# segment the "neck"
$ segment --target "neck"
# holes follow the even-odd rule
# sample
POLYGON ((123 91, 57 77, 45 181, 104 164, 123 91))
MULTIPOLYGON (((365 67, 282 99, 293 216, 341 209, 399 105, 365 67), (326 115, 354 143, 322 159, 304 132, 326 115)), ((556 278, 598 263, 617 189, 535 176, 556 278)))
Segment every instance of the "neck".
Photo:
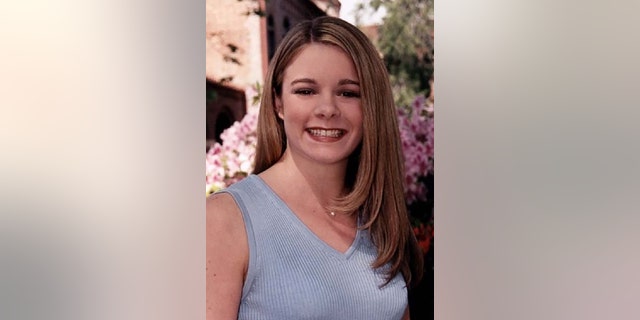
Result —
POLYGON ((340 163, 324 165, 310 162, 303 159, 296 159, 287 152, 285 152, 284 156, 269 170, 265 174, 274 178, 272 181, 278 181, 278 187, 285 193, 297 199, 309 199, 312 194, 317 199, 318 205, 325 208, 331 204, 332 200, 344 194, 345 188, 346 161, 340 163))

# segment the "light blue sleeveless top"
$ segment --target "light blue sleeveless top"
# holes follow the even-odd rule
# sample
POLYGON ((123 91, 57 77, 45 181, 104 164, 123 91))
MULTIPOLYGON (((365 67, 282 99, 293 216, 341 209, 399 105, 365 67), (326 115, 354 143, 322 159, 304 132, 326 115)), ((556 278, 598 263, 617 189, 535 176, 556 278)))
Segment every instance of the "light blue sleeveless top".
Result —
POLYGON ((353 243, 345 254, 335 250, 315 235, 257 175, 251 175, 223 191, 232 195, 241 211, 245 224, 249 247, 249 266, 243 289, 238 319, 242 320, 335 319, 366 320, 401 319, 408 302, 406 284, 400 273, 387 285, 380 288, 384 281, 384 269, 372 270, 371 265, 378 254, 366 230, 359 230, 353 243))

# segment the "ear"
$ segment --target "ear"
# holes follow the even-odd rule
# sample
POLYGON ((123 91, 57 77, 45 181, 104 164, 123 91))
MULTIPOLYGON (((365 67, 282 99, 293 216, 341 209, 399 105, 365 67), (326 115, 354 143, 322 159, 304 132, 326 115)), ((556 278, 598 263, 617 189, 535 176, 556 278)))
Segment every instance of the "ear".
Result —
POLYGON ((283 120, 284 120, 284 117, 283 106, 281 98, 276 95, 275 98, 275 109, 279 118, 283 120))

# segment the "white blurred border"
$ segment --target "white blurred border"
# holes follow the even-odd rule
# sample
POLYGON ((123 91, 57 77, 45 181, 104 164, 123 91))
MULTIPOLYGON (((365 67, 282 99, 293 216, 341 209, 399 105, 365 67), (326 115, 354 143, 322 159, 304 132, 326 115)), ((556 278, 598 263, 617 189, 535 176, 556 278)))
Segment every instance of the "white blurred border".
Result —
MULTIPOLYGON (((204 2, 128 2, 32 1, 1 4, 3 34, 0 85, 0 132, 2 192, 1 231, 2 283, 1 318, 96 319, 204 319, 204 198, 202 194, 204 118, 204 2)), ((436 319, 639 319, 636 300, 640 294, 637 216, 640 173, 636 123, 640 115, 636 86, 639 63, 637 3, 565 2, 453 1, 436 4, 435 96, 438 100, 436 188, 436 319)))
POLYGON ((152 1, 105 1, 88 3, 81 1, 30 1, 0 4, 2 41, 0 105, 2 208, 0 215, 2 269, 0 319, 205 319, 204 197, 203 193, 205 108, 204 2, 152 1))
POLYGON ((640 243, 637 193, 640 189, 640 149, 636 148, 640 100, 635 87, 640 66, 640 42, 636 41, 638 3, 627 2, 608 7, 594 1, 580 2, 447 1, 436 4, 435 95, 437 102, 435 213, 438 232, 435 253, 435 319, 636 319, 640 312, 633 300, 640 295, 640 285, 636 272, 640 267, 640 256, 635 244, 640 243))

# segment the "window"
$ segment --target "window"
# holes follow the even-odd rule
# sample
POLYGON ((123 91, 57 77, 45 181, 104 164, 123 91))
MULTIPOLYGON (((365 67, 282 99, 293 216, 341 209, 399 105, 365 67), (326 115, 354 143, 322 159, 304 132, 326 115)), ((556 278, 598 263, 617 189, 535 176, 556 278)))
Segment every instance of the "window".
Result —
POLYGON ((285 35, 290 29, 290 22, 288 17, 285 17, 283 21, 283 26, 285 31, 285 35))

